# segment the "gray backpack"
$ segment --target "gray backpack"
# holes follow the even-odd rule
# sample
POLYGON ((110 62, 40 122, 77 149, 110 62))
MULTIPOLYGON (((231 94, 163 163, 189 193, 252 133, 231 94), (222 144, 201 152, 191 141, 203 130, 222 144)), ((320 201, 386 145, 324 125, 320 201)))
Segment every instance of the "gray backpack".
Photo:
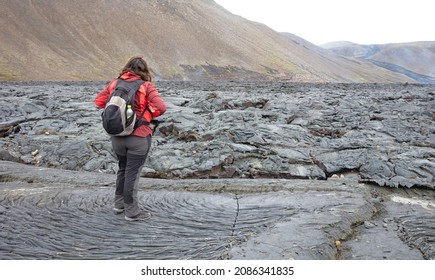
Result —
POLYGON ((119 78, 116 87, 106 102, 106 104, 101 116, 104 129, 110 136, 129 136, 142 122, 139 123, 138 120, 142 119, 143 112, 139 119, 134 112, 134 107, 135 95, 140 85, 145 82, 141 80, 138 80, 130 82, 120 79, 119 78))

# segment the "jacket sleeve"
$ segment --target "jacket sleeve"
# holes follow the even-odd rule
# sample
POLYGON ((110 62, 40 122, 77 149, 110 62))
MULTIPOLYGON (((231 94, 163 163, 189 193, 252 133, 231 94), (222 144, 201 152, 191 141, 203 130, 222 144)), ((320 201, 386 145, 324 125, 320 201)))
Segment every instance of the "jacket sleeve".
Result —
POLYGON ((147 94, 146 95, 148 102, 148 107, 152 113, 152 118, 157 117, 165 113, 167 108, 167 106, 163 99, 162 99, 160 95, 153 84, 149 83, 146 90, 147 94))
POLYGON ((117 83, 117 80, 113 80, 115 81, 110 82, 105 88, 98 93, 94 101, 95 105, 101 108, 103 108, 105 107, 106 101, 109 97, 110 95, 113 91, 117 83))

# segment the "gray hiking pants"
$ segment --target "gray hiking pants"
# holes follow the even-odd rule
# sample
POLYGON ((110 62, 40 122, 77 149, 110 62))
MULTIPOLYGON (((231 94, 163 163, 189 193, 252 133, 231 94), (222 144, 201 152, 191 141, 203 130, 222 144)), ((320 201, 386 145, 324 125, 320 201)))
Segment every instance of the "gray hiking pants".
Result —
POLYGON ((112 145, 114 151, 117 156, 119 169, 117 173, 115 197, 115 207, 121 209, 125 209, 125 216, 132 217, 137 215, 140 213, 140 209, 138 205, 137 188, 138 182, 139 182, 140 172, 146 160, 151 144, 151 137, 150 135, 145 138, 134 136, 111 137, 112 145))

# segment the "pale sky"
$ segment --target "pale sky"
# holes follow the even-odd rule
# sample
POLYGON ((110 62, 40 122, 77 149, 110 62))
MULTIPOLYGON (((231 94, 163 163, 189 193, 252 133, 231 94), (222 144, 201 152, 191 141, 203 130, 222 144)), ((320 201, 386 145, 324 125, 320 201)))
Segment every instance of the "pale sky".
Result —
POLYGON ((310 42, 318 45, 335 41, 348 41, 360 44, 379 44, 421 41, 435 41, 435 0, 429 0, 304 0, 216 0, 214 1, 232 13, 253 21, 260 22, 279 32, 289 32, 310 42))

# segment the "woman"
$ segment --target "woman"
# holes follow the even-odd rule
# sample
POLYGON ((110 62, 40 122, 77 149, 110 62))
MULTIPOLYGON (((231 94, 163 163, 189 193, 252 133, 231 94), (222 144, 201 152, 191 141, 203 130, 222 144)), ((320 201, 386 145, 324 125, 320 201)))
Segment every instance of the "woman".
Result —
MULTIPOLYGON (((147 157, 151 143, 152 130, 150 126, 146 125, 140 125, 128 136, 111 137, 112 146, 118 160, 119 169, 117 173, 114 209, 116 214, 125 213, 125 220, 132 221, 146 220, 151 217, 151 213, 142 211, 138 206, 137 187, 141 170, 147 157)), ((146 62, 140 57, 134 57, 129 60, 120 73, 119 77, 111 82, 101 91, 97 95, 94 102, 99 108, 104 108, 106 101, 114 90, 119 78, 128 82, 142 79, 144 82, 136 92, 134 110, 138 118, 144 112, 142 120, 148 123, 155 117, 163 114, 166 110, 166 105, 151 81, 151 74, 146 62)))

